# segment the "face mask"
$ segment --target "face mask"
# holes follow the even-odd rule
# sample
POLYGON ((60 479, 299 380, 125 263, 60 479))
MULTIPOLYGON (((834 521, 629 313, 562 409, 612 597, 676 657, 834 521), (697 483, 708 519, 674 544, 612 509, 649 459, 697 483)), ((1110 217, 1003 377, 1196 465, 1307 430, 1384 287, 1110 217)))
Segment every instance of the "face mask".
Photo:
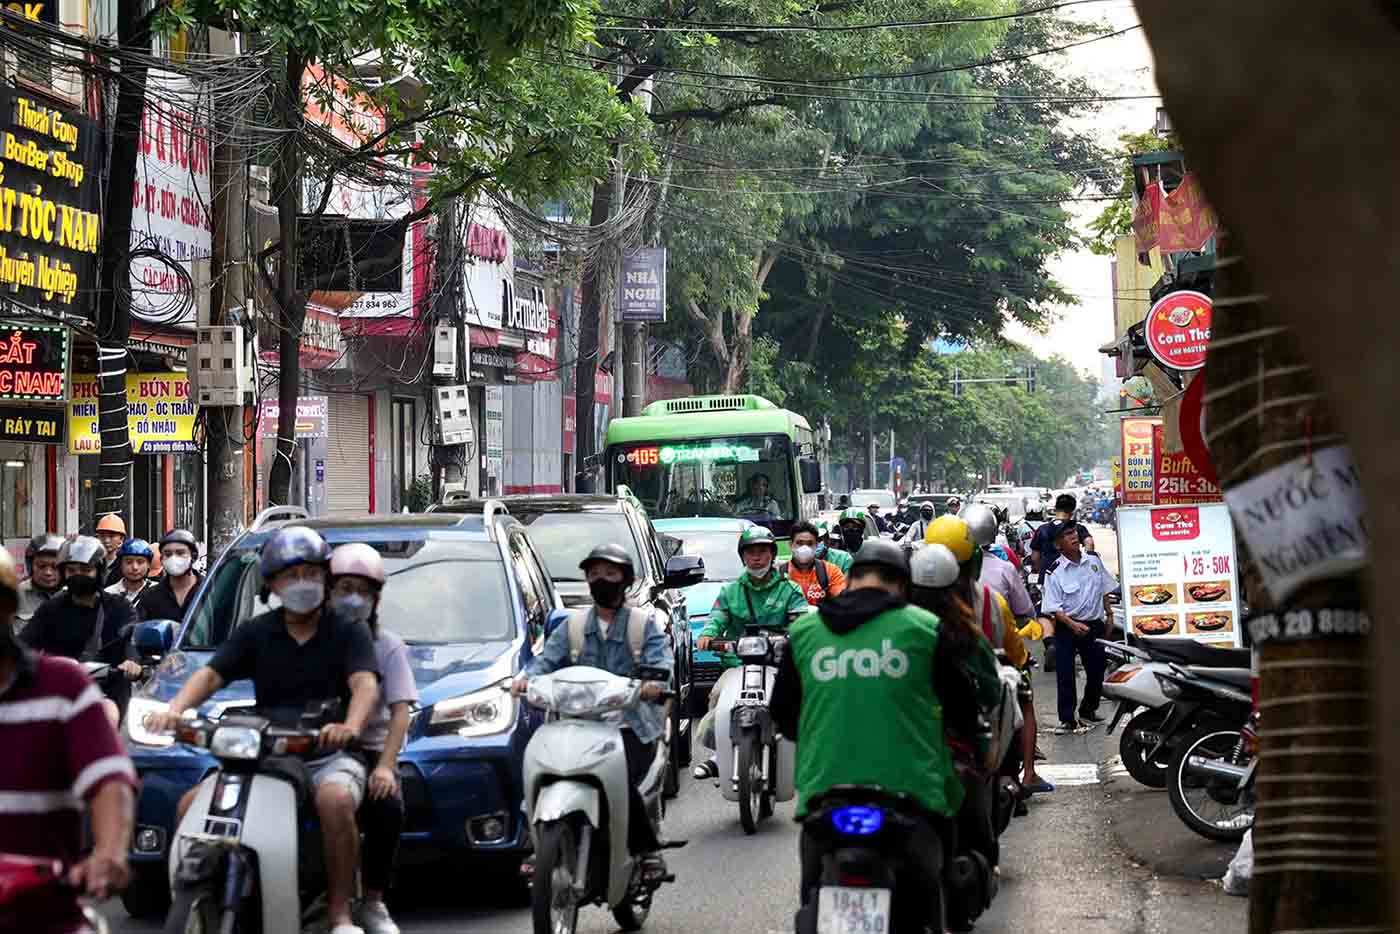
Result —
POLYGON ((793 557, 799 564, 806 565, 812 563, 816 557, 816 549, 811 546, 804 545, 796 547, 793 551, 793 557))
POLYGON ((828 545, 824 541, 816 546, 815 551, 815 556, 818 558, 824 558, 827 552, 828 545))
POLYGON ((277 593, 284 607, 295 614, 307 614, 320 607, 325 598, 324 585, 317 581, 296 581, 289 584, 277 593))
POLYGON ((863 534, 859 531, 843 531, 842 538, 847 550, 852 551, 858 550, 863 541, 863 534))
POLYGON ((921 511, 921 518, 926 522, 930 522, 934 517, 933 510, 927 511, 921 511))
POLYGON ((176 577, 184 575, 190 568, 192 562, 190 558, 176 555, 163 560, 163 566, 168 574, 176 577))
POLYGON ((755 581, 760 581, 767 577, 772 568, 772 560, 764 564, 760 569, 746 568, 746 572, 751 579, 755 581))
POLYGON ((340 615, 357 622, 367 623, 373 612, 373 603, 370 597, 359 594, 346 594, 333 597, 330 604, 331 608, 340 615))
POLYGON ((66 583, 70 593, 79 597, 87 597, 96 593, 98 589, 98 580, 94 577, 76 574, 69 577, 66 583))
POLYGON ((589 587, 590 593, 596 604, 605 608, 613 609, 620 606, 626 593, 626 586, 623 581, 613 581, 600 578, 590 582, 589 587))

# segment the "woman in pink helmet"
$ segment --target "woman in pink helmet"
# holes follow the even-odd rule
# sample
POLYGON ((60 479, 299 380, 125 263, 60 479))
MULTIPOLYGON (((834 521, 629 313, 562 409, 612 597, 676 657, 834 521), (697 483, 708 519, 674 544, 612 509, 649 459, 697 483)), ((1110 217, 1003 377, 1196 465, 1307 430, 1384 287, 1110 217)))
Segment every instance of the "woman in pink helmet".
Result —
POLYGON ((411 708, 419 699, 403 640, 395 634, 380 628, 377 613, 386 576, 380 553, 365 543, 352 543, 335 548, 330 559, 330 607, 335 614, 367 624, 373 637, 382 681, 379 707, 360 733, 369 776, 367 798, 358 814, 365 837, 362 861, 365 895, 357 920, 367 934, 398 934, 400 930, 387 911, 383 896, 390 887, 400 834, 404 823, 404 807, 396 764, 409 726, 411 708))

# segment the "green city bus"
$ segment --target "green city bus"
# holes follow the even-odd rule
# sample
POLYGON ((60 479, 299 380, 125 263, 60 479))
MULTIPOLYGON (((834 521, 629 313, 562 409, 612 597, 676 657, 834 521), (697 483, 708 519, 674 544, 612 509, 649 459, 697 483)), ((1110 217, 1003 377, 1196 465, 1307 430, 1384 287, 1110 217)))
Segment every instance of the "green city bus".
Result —
POLYGON ((769 527, 778 539, 788 539, 796 521, 817 517, 822 482, 819 455, 826 443, 802 416, 755 395, 715 395, 664 400, 648 405, 640 416, 615 419, 608 425, 604 458, 606 488, 614 491, 624 483, 645 506, 652 519, 705 516, 746 518, 769 527))

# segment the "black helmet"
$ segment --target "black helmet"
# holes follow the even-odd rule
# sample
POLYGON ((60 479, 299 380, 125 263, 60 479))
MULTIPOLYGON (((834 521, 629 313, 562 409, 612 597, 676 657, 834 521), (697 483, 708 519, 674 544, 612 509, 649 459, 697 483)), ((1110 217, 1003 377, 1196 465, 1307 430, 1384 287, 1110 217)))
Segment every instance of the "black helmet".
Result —
POLYGON ((854 574, 864 566, 881 566, 894 570, 907 583, 910 577, 910 565, 904 549, 892 541, 881 538, 871 538, 864 542, 853 558, 850 573, 854 574))
POLYGON ((618 544, 608 543, 593 548, 579 564, 580 570, 586 571, 589 565, 598 562, 603 562, 620 567, 624 573, 624 584, 630 586, 635 579, 635 567, 631 556, 625 548, 618 544))
POLYGON ((190 549, 192 556, 197 557, 199 553, 198 544, 196 538, 189 530, 177 528, 169 531, 162 536, 158 543, 161 548, 167 544, 184 544, 190 549))
POLYGON ((81 535, 63 543, 58 556, 59 567, 69 564, 82 564, 95 568, 99 573, 105 568, 106 554, 105 548, 98 539, 92 536, 81 535))
POLYGON ((51 554, 56 556, 61 552, 64 542, 63 538, 53 533, 45 532, 34 536, 27 545, 25 552, 25 561, 26 575, 33 577, 33 561, 35 557, 46 554, 51 554))

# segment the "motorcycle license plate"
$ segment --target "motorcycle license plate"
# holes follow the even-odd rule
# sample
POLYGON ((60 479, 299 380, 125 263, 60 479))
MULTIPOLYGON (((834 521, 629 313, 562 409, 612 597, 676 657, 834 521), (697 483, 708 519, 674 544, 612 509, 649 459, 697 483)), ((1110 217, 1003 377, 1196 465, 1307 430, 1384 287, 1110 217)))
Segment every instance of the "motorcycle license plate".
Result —
POLYGON ((820 889, 818 909, 817 934, 885 934, 890 931, 891 891, 882 888, 845 887, 828 886, 820 889))

